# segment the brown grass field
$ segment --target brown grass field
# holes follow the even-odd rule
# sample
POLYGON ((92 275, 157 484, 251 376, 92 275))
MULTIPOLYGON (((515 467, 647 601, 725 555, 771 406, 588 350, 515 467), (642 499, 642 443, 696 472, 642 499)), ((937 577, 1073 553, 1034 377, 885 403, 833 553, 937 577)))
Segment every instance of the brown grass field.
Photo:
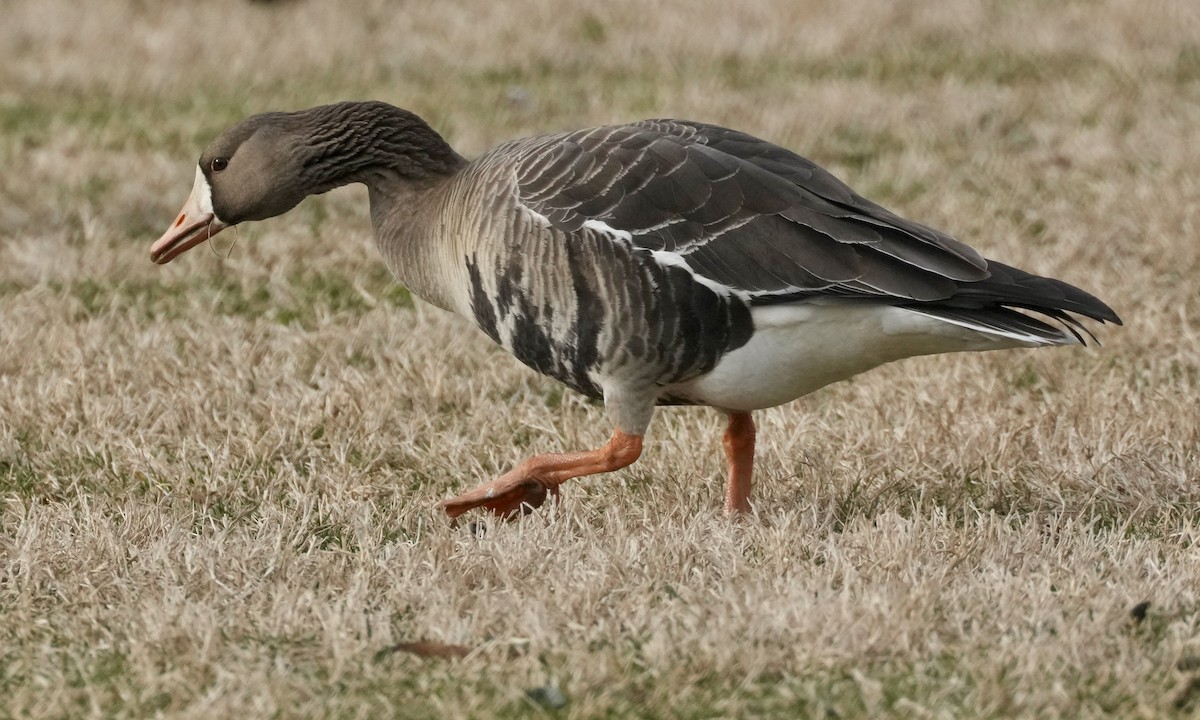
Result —
POLYGON ((939 3, 793 0, 580 3, 561 0, 157 3, 134 0, 5 0, 0 12, 0 718, 313 718, 1200 717, 1200 7, 1193 0, 939 3), (468 157, 514 136, 662 115, 730 125, 799 150, 894 211, 947 230, 995 258, 1075 283, 1109 301, 1127 324, 1098 330, 1104 347, 933 357, 891 365, 761 414, 755 514, 738 522, 722 515, 721 417, 710 409, 667 409, 656 415, 642 460, 622 473, 570 482, 560 505, 477 537, 439 516, 433 504, 538 452, 597 446, 610 433, 601 409, 526 370, 465 321, 424 305, 391 283, 375 251, 361 187, 310 199, 286 217, 238 228, 165 267, 151 265, 147 251, 187 197, 197 155, 216 133, 250 113, 372 97, 418 111, 468 157), (425 657, 394 648, 418 640, 465 646, 466 658, 425 657))

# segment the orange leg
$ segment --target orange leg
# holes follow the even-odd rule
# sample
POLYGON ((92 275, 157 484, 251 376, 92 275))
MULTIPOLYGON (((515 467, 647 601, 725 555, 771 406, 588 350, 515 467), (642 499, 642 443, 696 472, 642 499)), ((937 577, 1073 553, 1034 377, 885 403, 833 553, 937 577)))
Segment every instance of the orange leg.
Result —
POLYGON ((538 455, 526 460, 500 478, 453 498, 440 502, 439 505, 452 519, 476 507, 484 507, 499 516, 510 519, 540 506, 548 494, 558 496, 558 486, 571 478, 616 470, 630 465, 641 455, 643 436, 627 434, 618 429, 605 446, 597 450, 575 453, 538 455))
POLYGON ((727 460, 728 476, 725 507, 728 514, 745 513, 750 511, 751 480, 752 476, 755 441, 755 428, 750 413, 730 413, 726 432, 723 437, 723 445, 727 460))

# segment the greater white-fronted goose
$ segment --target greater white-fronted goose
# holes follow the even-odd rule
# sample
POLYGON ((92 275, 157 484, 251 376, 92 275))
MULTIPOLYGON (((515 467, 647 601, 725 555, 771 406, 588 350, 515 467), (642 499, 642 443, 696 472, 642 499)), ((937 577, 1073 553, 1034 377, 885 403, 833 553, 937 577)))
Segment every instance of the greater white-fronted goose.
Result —
POLYGON ((494 481, 440 504, 451 517, 481 506, 507 518, 539 504, 569 478, 623 468, 638 459, 647 427, 658 404, 708 405, 729 414, 724 444, 728 467, 727 510, 748 511, 755 433, 750 411, 779 405, 884 363, 922 354, 1083 343, 1086 331, 1072 314, 1120 324, 1114 310, 1081 289, 989 260, 947 234, 902 218, 863 198, 814 163, 771 143, 722 127, 680 120, 651 120, 514 140, 468 163, 417 115, 380 102, 345 102, 297 112, 256 114, 221 134, 200 157, 192 193, 178 217, 150 250, 154 262, 165 263, 230 226, 283 214, 309 195, 354 182, 366 184, 377 245, 394 276, 421 299, 464 316, 529 367, 603 402, 615 431, 606 445, 590 452, 536 455, 494 481))

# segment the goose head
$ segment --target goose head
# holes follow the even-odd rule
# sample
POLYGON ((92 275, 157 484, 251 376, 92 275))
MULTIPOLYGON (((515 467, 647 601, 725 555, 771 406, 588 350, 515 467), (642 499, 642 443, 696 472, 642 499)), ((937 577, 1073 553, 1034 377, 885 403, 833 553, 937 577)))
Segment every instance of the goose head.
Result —
POLYGON ((309 194, 321 193, 350 182, 367 182, 384 175, 412 183, 452 174, 466 163, 417 115, 378 101, 337 103, 295 112, 271 112, 253 116, 224 131, 200 156, 191 193, 172 225, 151 247, 151 260, 164 264, 239 222, 265 219, 287 213, 309 194))
POLYGON ((314 190, 304 186, 305 137, 285 113, 269 113, 249 118, 221 134, 200 156, 191 193, 172 225, 151 248, 151 259, 158 264, 166 263, 227 228, 247 220, 259 220, 284 214, 314 190))

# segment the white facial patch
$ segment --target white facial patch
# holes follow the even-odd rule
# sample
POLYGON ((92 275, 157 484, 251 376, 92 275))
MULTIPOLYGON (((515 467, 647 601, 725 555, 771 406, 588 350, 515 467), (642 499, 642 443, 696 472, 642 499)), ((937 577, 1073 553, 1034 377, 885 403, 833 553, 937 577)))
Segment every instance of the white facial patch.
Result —
POLYGON ((182 209, 169 229, 151 246, 151 258, 158 263, 168 262, 173 258, 195 245, 208 239, 230 225, 216 216, 213 209, 211 185, 199 166, 197 166, 195 181, 191 192, 182 209))
POLYGON ((211 213, 216 221, 220 221, 213 210, 212 199, 212 188, 201 167, 197 165, 195 180, 191 193, 182 211, 198 218, 211 213))

